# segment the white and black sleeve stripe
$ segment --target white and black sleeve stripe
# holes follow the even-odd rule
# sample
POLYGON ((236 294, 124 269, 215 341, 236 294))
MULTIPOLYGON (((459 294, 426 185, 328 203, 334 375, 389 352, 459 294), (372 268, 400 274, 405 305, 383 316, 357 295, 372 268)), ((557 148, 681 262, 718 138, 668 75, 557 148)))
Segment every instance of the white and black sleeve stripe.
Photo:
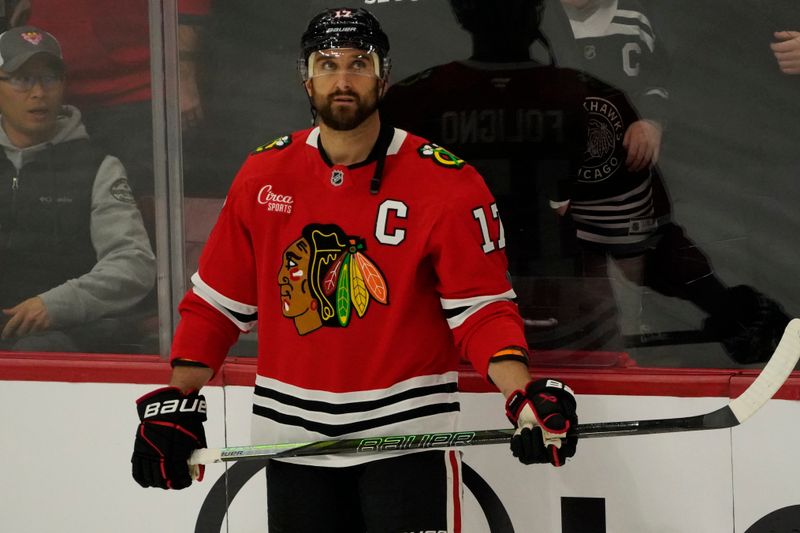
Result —
POLYGON ((489 304, 500 301, 511 301, 517 297, 513 290, 509 290, 501 294, 460 299, 440 299, 448 324, 451 329, 455 329, 461 325, 472 315, 489 304))
POLYGON ((191 279, 194 285, 193 290, 195 294, 221 313, 237 326, 242 331, 249 332, 254 328, 257 322, 257 306, 241 303, 226 297, 212 288, 207 283, 203 281, 198 272, 196 272, 191 279))

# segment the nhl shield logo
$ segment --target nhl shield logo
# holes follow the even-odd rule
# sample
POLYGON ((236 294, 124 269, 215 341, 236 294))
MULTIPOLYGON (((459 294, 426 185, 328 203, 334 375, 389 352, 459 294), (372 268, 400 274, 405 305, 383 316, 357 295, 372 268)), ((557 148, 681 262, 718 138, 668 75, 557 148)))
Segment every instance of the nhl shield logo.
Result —
POLYGON ((342 185, 344 181, 344 171, 338 170, 333 170, 330 178, 330 182, 333 186, 337 186, 337 187, 342 185))

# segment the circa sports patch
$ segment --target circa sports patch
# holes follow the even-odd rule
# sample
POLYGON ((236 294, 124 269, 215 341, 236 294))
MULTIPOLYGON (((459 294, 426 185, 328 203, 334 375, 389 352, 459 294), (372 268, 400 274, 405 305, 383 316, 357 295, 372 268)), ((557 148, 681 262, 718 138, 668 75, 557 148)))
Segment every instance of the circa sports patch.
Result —
POLYGON ((252 154, 257 154, 266 151, 274 149, 282 149, 288 146, 291 142, 291 136, 287 135, 284 135, 258 147, 253 150, 252 154))
POLYGON ((132 191, 126 178, 118 178, 112 185, 110 190, 112 197, 121 202, 131 204, 136 204, 135 199, 132 191))

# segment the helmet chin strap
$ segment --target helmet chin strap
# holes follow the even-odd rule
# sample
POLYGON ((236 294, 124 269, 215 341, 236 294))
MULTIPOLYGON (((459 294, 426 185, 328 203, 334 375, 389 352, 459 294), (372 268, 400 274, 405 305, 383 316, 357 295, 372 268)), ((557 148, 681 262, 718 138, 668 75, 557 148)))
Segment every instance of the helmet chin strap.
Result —
POLYGON ((370 182, 370 193, 374 195, 378 193, 382 182, 383 176, 383 169, 386 155, 383 152, 378 158, 376 162, 376 167, 370 182))
POLYGON ((309 103, 309 108, 311 116, 311 126, 315 126, 317 122, 317 119, 318 113, 316 109, 313 104, 313 101, 311 96, 307 94, 307 96, 309 103))

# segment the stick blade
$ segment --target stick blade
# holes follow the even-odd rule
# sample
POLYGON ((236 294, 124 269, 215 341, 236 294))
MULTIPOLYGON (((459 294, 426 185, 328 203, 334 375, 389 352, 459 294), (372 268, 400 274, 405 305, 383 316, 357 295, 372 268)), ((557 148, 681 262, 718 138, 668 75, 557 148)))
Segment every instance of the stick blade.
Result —
POLYGON ((789 322, 777 347, 767 364, 752 384, 737 398, 729 404, 730 409, 740 424, 744 422, 768 401, 780 388, 794 369, 800 358, 800 319, 796 318, 789 322))

